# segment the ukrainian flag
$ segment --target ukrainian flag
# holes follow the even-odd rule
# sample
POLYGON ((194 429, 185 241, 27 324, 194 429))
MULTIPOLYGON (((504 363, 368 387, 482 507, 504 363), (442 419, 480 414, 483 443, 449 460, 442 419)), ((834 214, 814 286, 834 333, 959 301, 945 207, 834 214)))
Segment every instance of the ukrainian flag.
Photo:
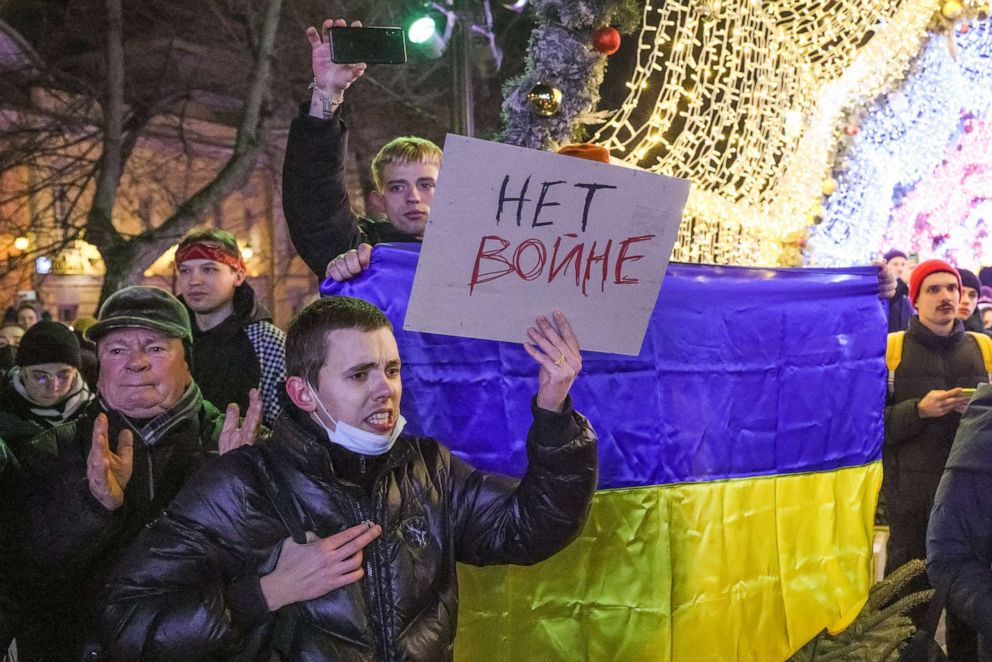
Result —
MULTIPOLYGON (((885 394, 885 325, 872 268, 779 270, 673 264, 669 268, 639 357, 584 353, 584 369, 572 391, 575 407, 587 415, 600 436, 600 484, 589 519, 579 539, 557 556, 534 567, 459 568, 461 603, 456 658, 475 661, 537 660, 602 661, 784 660, 825 627, 838 632, 851 622, 867 598, 874 510, 881 479, 882 414, 885 394)), ((409 431, 434 435, 478 467, 521 475, 526 461, 523 447, 537 367, 518 345, 401 331, 418 252, 409 246, 377 246, 369 274, 344 286, 326 284, 323 292, 355 295, 379 304, 394 323, 404 365, 404 409, 409 431)))

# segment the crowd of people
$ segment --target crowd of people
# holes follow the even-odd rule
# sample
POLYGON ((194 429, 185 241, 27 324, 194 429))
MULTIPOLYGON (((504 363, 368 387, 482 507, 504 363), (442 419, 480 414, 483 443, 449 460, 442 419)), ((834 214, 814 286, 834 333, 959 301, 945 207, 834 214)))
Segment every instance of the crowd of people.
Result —
MULTIPOLYGON (((914 559, 938 557, 946 552, 945 534, 928 536, 931 511, 944 502, 936 497, 962 416, 968 411, 977 385, 988 382, 992 371, 992 339, 976 319, 981 286, 976 274, 933 258, 906 269, 906 255, 892 250, 886 257, 901 276, 897 293, 890 302, 887 350, 888 385, 884 424, 882 508, 878 511, 889 527, 886 562, 887 573, 914 559)), ((979 660, 973 609, 962 609, 957 592, 949 602, 946 630, 947 649, 951 660, 979 660)), ((935 565, 930 571, 935 581, 946 578, 947 566, 935 565)))
MULTIPOLYGON (((529 464, 521 479, 475 470, 433 439, 404 434, 399 352, 389 320, 372 304, 347 297, 322 298, 298 313, 285 333, 277 327, 246 281, 246 268, 235 237, 223 230, 196 228, 181 239, 175 255, 176 293, 142 285, 122 289, 105 300, 94 320, 80 320, 75 329, 46 319, 31 305, 0 333, 5 352, 0 417, 0 648, 14 641, 19 661, 260 659, 317 660, 451 659, 457 612, 456 564, 535 563, 559 551, 579 533, 598 481, 596 435, 567 395, 582 365, 578 341, 561 311, 536 319, 523 346, 539 366, 527 443, 529 464)), ((369 242, 421 240, 442 154, 430 140, 402 137, 383 148, 372 165, 377 187, 369 202, 382 206, 382 218, 358 219, 351 212, 342 176, 347 133, 339 112, 344 92, 364 71, 364 65, 332 64, 325 40, 334 20, 306 31, 313 51, 312 99, 292 126, 286 157, 284 195, 288 227, 300 254, 319 276, 350 277, 368 266, 369 242)))
POLYGON ((926 558, 937 599, 947 605, 946 641, 949 660, 961 661, 990 659, 992 638, 992 509, 976 489, 987 487, 992 476, 992 457, 981 454, 992 435, 988 412, 992 406, 992 305, 992 269, 984 268, 978 273, 934 259, 918 263, 904 252, 893 248, 884 257, 899 279, 895 295, 889 299, 887 352, 888 381, 883 452, 884 473, 880 519, 889 526, 886 565, 887 573, 913 559, 926 558))
MULTIPOLYGON (((535 563, 565 548, 583 526, 597 482, 596 434, 588 421, 572 407, 569 391, 582 366, 579 341, 560 311, 536 319, 523 346, 539 367, 528 436, 526 473, 519 479, 479 472, 433 439, 404 434, 399 352, 390 321, 372 304, 347 297, 325 297, 304 308, 283 333, 253 293, 236 238, 223 230, 198 228, 184 236, 175 252, 176 293, 139 285, 110 295, 94 318, 79 320, 73 329, 46 318, 35 304, 23 303, 0 332, 0 649, 13 641, 22 662, 109 659, 444 660, 452 657, 458 606, 456 564, 535 563)), ((992 295, 973 273, 933 259, 911 266, 905 252, 891 251, 878 269, 880 297, 889 301, 888 386, 883 454, 889 567, 929 555, 933 583, 946 587, 952 659, 979 659, 977 632, 992 638, 992 513, 986 503, 992 468, 985 449, 992 388, 969 392, 992 373, 992 295)), ((296 250, 318 277, 346 281, 368 269, 374 243, 423 240, 442 156, 439 146, 420 137, 400 137, 383 146, 371 164, 375 189, 367 199, 368 218, 353 214, 343 176, 348 133, 341 111, 347 90, 364 75, 365 65, 332 63, 325 39, 340 18, 306 30, 312 53, 311 95, 290 127, 283 176, 284 213, 296 250)))

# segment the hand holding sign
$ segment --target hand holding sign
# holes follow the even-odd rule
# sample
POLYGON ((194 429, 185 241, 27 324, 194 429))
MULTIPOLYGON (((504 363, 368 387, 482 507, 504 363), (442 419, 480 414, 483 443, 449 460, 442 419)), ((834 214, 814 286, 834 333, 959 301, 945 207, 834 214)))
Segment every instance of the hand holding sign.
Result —
POLYGON ((351 279, 365 271, 370 266, 372 246, 366 243, 361 243, 358 247, 338 256, 327 265, 325 275, 337 282, 343 282, 351 279))
POLYGON ((449 135, 404 324, 404 329, 515 342, 520 328, 551 307, 565 311, 587 349, 637 355, 675 242, 689 188, 687 181, 643 171, 508 145, 449 135))
POLYGON ((527 332, 530 342, 524 342, 524 348, 540 365, 538 394, 536 400, 539 407, 546 410, 560 412, 570 389, 582 366, 582 361, 578 341, 562 311, 555 311, 553 315, 553 323, 542 315, 537 318, 535 327, 528 328, 527 332))

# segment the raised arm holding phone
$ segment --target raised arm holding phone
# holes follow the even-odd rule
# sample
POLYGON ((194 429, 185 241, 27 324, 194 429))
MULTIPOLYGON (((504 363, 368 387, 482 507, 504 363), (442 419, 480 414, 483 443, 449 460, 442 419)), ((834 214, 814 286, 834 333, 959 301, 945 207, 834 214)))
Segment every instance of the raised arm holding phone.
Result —
MULTIPOLYGON (((385 218, 361 218, 351 211, 344 174, 348 131, 340 112, 347 91, 366 71, 366 63, 337 63, 333 61, 330 42, 332 29, 346 27, 345 19, 328 19, 322 25, 320 31, 313 27, 306 29, 311 51, 312 74, 311 98, 291 124, 283 170, 283 206, 291 238, 299 254, 320 280, 329 276, 339 280, 347 280, 368 268, 372 245, 383 242, 421 242, 429 214, 441 158, 441 149, 429 140, 411 136, 396 138, 381 149, 371 163, 375 189, 369 196, 384 212, 385 218)), ((351 27, 362 27, 356 20, 351 27)))

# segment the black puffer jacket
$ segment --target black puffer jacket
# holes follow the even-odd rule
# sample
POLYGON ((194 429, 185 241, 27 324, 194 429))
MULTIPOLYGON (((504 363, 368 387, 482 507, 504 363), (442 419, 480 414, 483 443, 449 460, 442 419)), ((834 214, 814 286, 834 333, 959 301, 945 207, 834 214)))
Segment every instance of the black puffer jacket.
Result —
POLYGON ((992 386, 985 384, 980 386, 961 421, 956 438, 937 492, 927 534, 928 576, 935 587, 948 586, 947 608, 976 630, 983 640, 985 654, 982 661, 991 659, 992 629, 992 501, 989 497, 992 492, 992 386))
POLYGON ((597 480, 596 436, 586 420, 567 407, 562 415, 536 409, 528 438, 529 469, 521 480, 477 471, 432 439, 401 437, 385 457, 369 494, 361 487, 337 478, 325 434, 292 411, 281 416, 271 438, 259 446, 241 448, 212 464, 178 496, 164 517, 142 534, 108 586, 101 624, 114 660, 216 660, 245 654, 250 641, 263 641, 261 653, 237 659, 311 661, 450 660, 457 622, 456 561, 479 565, 502 563, 533 564, 554 554, 576 537, 587 515, 597 480), (281 544, 295 527, 326 537, 369 518, 383 527, 383 534, 364 550, 365 579, 306 602, 293 604, 269 615, 259 585, 259 577, 273 570, 281 544), (280 516, 280 495, 293 494, 292 518, 302 523, 287 525, 280 516))

